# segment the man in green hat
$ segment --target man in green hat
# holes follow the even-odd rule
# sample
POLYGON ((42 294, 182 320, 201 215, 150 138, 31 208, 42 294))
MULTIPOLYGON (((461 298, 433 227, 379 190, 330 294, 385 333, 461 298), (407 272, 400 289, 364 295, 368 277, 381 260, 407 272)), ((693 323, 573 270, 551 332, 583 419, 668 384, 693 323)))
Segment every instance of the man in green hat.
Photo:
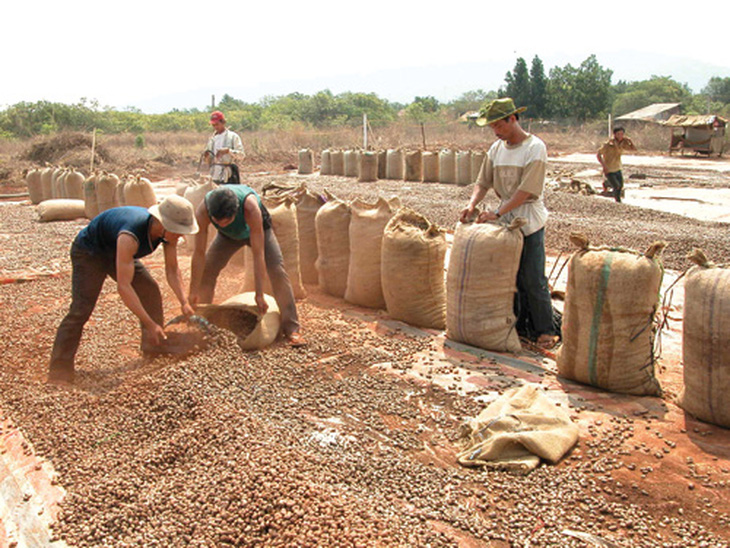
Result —
POLYGON ((535 341, 537 345, 547 349, 553 348, 560 339, 554 321, 551 298, 545 274, 545 259, 544 228, 548 215, 543 199, 547 155, 545 143, 536 136, 528 133, 520 126, 519 115, 526 107, 516 108, 512 98, 502 98, 488 102, 482 108, 476 123, 480 126, 490 126, 498 140, 490 147, 477 179, 471 198, 467 206, 461 213, 460 222, 468 222, 475 219, 477 223, 500 220, 508 223, 518 216, 524 218, 526 223, 521 229, 524 235, 524 244, 517 279, 517 293, 515 305, 518 333, 535 341), (489 189, 493 189, 500 199, 500 204, 495 210, 482 212, 477 215, 477 206, 485 197, 489 189))

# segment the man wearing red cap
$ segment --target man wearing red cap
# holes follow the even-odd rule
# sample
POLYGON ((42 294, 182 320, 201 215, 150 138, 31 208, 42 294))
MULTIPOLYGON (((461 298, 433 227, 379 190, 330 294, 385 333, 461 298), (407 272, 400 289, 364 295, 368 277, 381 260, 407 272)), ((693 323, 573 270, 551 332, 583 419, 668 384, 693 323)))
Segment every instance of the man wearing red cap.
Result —
POLYGON ((210 123, 216 132, 209 140, 205 152, 205 157, 211 168, 210 172, 212 180, 218 184, 240 184, 239 169, 234 160, 242 159, 245 155, 240 135, 226 128, 226 122, 223 112, 215 111, 211 114, 210 123))

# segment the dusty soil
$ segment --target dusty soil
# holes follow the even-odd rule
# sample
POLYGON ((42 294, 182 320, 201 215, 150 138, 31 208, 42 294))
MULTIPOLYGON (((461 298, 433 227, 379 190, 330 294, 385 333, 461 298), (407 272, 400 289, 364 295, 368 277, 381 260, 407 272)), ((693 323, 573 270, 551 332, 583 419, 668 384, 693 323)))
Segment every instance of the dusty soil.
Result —
MULTIPOLYGON (((696 421, 667 399, 620 396, 557 378, 553 361, 529 355, 518 361, 448 343, 442 334, 413 330, 380 312, 355 308, 311 288, 298 307, 310 346, 296 351, 279 342, 264 351, 244 354, 227 332, 217 331, 207 350, 182 358, 144 359, 138 349, 138 326, 108 281, 85 333, 77 359, 78 381, 72 389, 44 384, 45 372, 56 327, 68 308, 70 293, 69 243, 86 221, 39 224, 32 206, 23 203, 0 205, 0 270, 7 275, 23 271, 31 281, 0 286, 4 350, 0 372, 0 408, 6 430, 19 426, 29 440, 29 450, 52 463, 65 494, 53 535, 73 545, 318 546, 589 546, 591 542, 570 536, 568 530, 592 534, 616 546, 730 546, 730 431, 696 421), (582 431, 580 444, 557 466, 543 466, 525 478, 498 471, 462 470, 455 462, 459 425, 504 391, 523 382, 540 383, 555 402, 567 407, 582 431)), ((551 189, 546 196, 551 215, 546 242, 553 254, 570 251, 567 235, 574 230, 586 233, 595 244, 642 248, 659 238, 669 241, 664 263, 677 271, 688 267, 683 253, 697 245, 718 262, 728 262, 727 226, 615 203, 607 199, 551 189)), ((273 180, 299 183, 346 198, 399 194, 404 204, 451 228, 471 191, 468 187, 398 182, 356 183, 352 179, 255 172, 251 166, 246 178, 256 189, 273 180)), ((163 290, 168 318, 180 310, 166 283, 159 253, 146 262, 163 290)), ((232 266, 221 279, 216 301, 238 293, 243 275, 232 266)), ((713 171, 690 172, 710 184, 727 185, 727 175, 713 171)), ((553 176, 581 170, 580 164, 552 164, 553 176)), ((646 180, 666 182, 666 171, 645 168, 646 180)), ((187 175, 187 170, 166 168, 158 179, 187 175)), ((675 355, 673 363, 660 366, 678 373, 675 355)))

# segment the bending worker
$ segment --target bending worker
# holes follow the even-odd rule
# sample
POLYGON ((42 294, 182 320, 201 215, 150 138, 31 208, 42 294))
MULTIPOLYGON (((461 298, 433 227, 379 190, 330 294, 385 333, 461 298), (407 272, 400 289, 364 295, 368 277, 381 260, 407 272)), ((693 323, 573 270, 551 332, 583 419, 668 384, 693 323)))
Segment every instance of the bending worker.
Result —
POLYGON ((236 252, 246 245, 252 247, 255 300, 260 313, 264 314, 268 309, 263 290, 264 279, 268 273, 275 299, 281 312, 282 330, 292 347, 303 346, 307 344, 301 334, 296 305, 289 277, 285 269, 279 244, 272 229, 270 216, 257 193, 247 185, 225 185, 207 193, 195 213, 200 229, 196 236, 194 253, 192 257, 189 301, 192 305, 212 303, 218 276, 236 252), (209 224, 216 226, 218 232, 206 253, 207 235, 209 224))
POLYGON ((107 275, 116 281, 118 292, 124 303, 139 319, 143 328, 141 348, 143 352, 154 352, 161 349, 161 343, 165 339, 162 297, 159 286, 139 259, 151 254, 159 245, 163 244, 166 279, 179 301, 184 315, 189 316, 194 313, 185 295, 177 258, 177 243, 180 235, 195 234, 198 229, 192 204, 181 196, 171 195, 160 203, 147 209, 134 206, 112 208, 96 216, 76 237, 71 247, 72 275, 72 300, 70 309, 58 328, 52 352, 49 371, 49 381, 73 382, 75 357, 85 324, 91 315, 107 275))
POLYGON ((554 320, 551 297, 545 274, 545 259, 544 228, 548 213, 543 201, 543 195, 547 158, 546 146, 540 138, 524 131, 519 124, 519 113, 524 111, 526 107, 516 108, 511 98, 501 98, 488 103, 481 109, 477 124, 481 126, 488 125, 493 131, 497 139, 490 148, 480 170, 470 201, 461 214, 460 222, 468 222, 475 216, 477 206, 486 195, 489 189, 493 189, 500 199, 500 205, 495 211, 483 211, 476 219, 477 223, 502 219, 509 222, 516 217, 525 218, 527 222, 521 229, 524 235, 524 243, 517 278, 516 314, 518 335, 535 341, 537 345, 547 349, 553 348, 559 340, 554 320))

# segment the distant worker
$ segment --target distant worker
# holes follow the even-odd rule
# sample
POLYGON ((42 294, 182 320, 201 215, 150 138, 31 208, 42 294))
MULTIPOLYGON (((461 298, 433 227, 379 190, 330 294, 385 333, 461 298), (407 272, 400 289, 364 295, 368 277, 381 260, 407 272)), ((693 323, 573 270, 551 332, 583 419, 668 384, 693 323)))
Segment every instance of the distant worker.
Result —
POLYGON ((235 162, 239 159, 243 159, 245 155, 244 150, 240 136, 226 127, 226 121, 223 113, 215 110, 210 117, 210 123, 213 127, 215 132, 208 142, 204 153, 206 161, 210 167, 210 174, 213 181, 218 184, 237 184, 241 183, 239 167, 235 162))
POLYGON ((162 296, 158 285, 139 259, 151 254, 159 245, 163 244, 166 279, 180 303, 183 315, 190 316, 194 312, 185 295, 177 258, 177 243, 180 235, 195 234, 198 230, 192 204, 181 196, 171 195, 160 203, 147 209, 134 206, 112 208, 101 213, 79 232, 71 246, 72 278, 72 300, 69 311, 58 328, 51 356, 49 371, 49 381, 73 382, 75 374, 75 357, 85 325, 92 313, 107 275, 116 281, 118 292, 124 303, 140 320, 142 327, 142 352, 154 352, 160 349, 165 338, 162 296))
POLYGON ((270 216, 257 193, 247 185, 227 185, 208 192, 196 211, 197 222, 200 228, 195 241, 195 249, 192 256, 189 301, 192 305, 212 303, 218 276, 236 252, 244 246, 250 246, 253 258, 253 270, 255 289, 255 300, 260 313, 264 314, 269 308, 264 296, 263 286, 266 274, 270 279, 274 298, 280 309, 283 333, 292 347, 306 346, 306 342, 301 334, 295 300, 289 277, 285 269, 280 247, 272 228, 270 216), (216 227, 218 232, 206 253, 207 235, 210 224, 216 227))
POLYGON ((621 202, 623 187, 623 182, 621 156, 624 151, 635 151, 636 147, 630 139, 624 135, 624 128, 616 126, 613 130, 613 138, 605 142, 597 152, 597 158, 602 167, 606 179, 607 191, 611 193, 617 202, 621 202))
POLYGON ((475 215, 477 206, 486 195, 489 189, 493 189, 500 199, 500 205, 493 211, 483 211, 476 219, 477 223, 500 220, 510 222, 517 217, 523 217, 527 222, 521 229, 524 235, 524 243, 517 276, 517 293, 515 301, 518 334, 533 341, 543 349, 552 349, 559 341, 545 270, 544 226, 549 215, 543 201, 543 196, 547 159, 546 146, 540 138, 524 131, 519 124, 519 113, 524 111, 526 107, 516 108, 512 98, 501 98, 487 103, 481 110, 476 123, 480 126, 488 125, 498 139, 490 148, 479 172, 470 201, 459 217, 462 222, 469 222, 475 215))

